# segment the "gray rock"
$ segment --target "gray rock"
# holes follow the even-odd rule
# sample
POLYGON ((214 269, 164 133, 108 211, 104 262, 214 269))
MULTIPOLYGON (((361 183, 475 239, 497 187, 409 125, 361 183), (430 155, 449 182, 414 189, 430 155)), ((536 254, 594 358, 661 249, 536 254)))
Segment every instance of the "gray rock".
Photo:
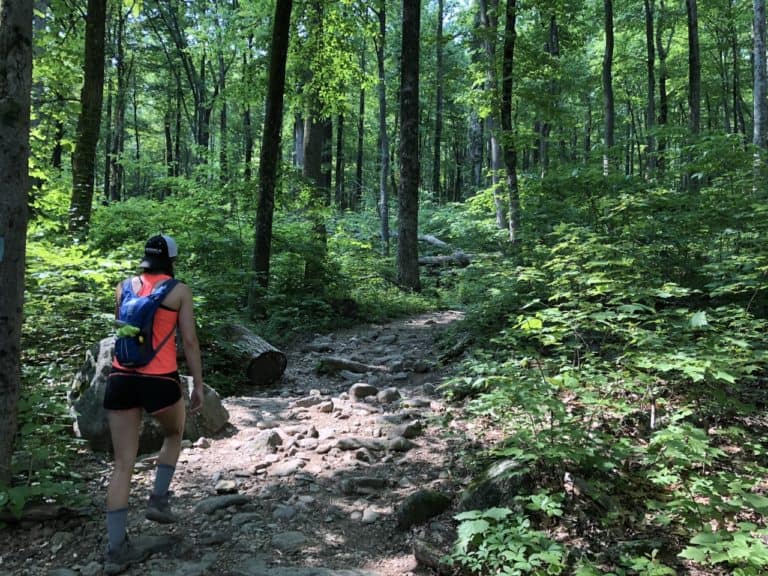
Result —
MULTIPOLYGON (((99 576, 102 572, 102 565, 98 562, 93 561, 80 568, 80 576, 99 576)), ((104 569, 104 574, 109 574, 108 570, 104 569)))
POLYGON ((218 494, 235 494, 238 490, 238 486, 236 481, 227 479, 222 479, 217 482, 215 488, 215 492, 218 494))
POLYGON ((259 452, 274 452, 276 448, 283 444, 283 440, 280 434, 274 429, 270 428, 262 431, 254 437, 253 437, 249 443, 249 449, 252 453, 259 452))
POLYGON ((269 476, 284 477, 292 475, 305 466, 305 463, 302 459, 294 458, 276 464, 271 467, 269 471, 269 476))
POLYGON ((208 514, 212 514, 218 510, 233 506, 241 506, 250 502, 250 498, 244 495, 223 495, 225 496, 220 496, 208 498, 198 503, 193 510, 195 513, 208 514))
POLYGON ((244 512, 233 515, 231 522, 234 526, 241 526, 249 523, 258 521, 262 519, 262 515, 260 513, 252 512, 244 512))
POLYGON ((378 402, 382 404, 388 404, 396 401, 400 399, 401 395, 398 389, 393 387, 390 387, 378 392, 377 397, 378 402))
POLYGON ((349 394, 352 399, 358 401, 362 400, 369 396, 373 396, 377 395, 378 391, 376 387, 369 384, 365 383, 358 382, 352 386, 349 390, 349 394))
POLYGON ((285 521, 289 520, 295 516, 297 512, 295 508, 291 506, 279 504, 275 506, 272 512, 272 517, 276 520, 280 520, 285 521))
POLYGON ((394 452, 406 452, 415 447, 415 444, 406 438, 402 437, 393 438, 387 442, 387 450, 394 452))
POLYGON ((343 479, 340 483, 340 489, 342 493, 347 495, 366 494, 377 494, 386 489, 389 485, 388 479, 375 477, 358 477, 356 478, 349 478, 343 479))
POLYGON ((440 492, 429 490, 421 490, 407 497, 401 505, 397 512, 397 527, 401 530, 405 530, 414 525, 420 524, 441 513, 448 509, 451 503, 451 498, 440 492))
POLYGON ((482 476, 467 487, 460 498, 458 506, 459 511, 486 509, 513 503, 514 499, 520 491, 530 484, 530 478, 523 467, 518 461, 511 459, 506 459, 493 463, 482 476))
POLYGON ((397 426, 393 429, 389 431, 388 436, 396 438, 397 437, 401 437, 409 439, 412 439, 422 435, 423 431, 423 424, 419 421, 412 421, 397 426))
MULTIPOLYGON (((68 394, 68 400, 70 412, 74 419, 74 427, 76 435, 87 440, 92 450, 100 452, 107 452, 111 450, 111 438, 106 411, 102 408, 104 393, 113 358, 115 337, 108 337, 93 345, 86 355, 85 362, 75 377, 68 394)), ((203 405, 198 413, 194 414, 189 411, 189 398, 192 387, 192 378, 182 375, 182 391, 187 413, 184 435, 184 439, 195 441, 200 437, 213 435, 223 429, 229 421, 229 415, 216 391, 205 385, 203 405)), ((139 453, 144 454, 156 451, 161 447, 163 440, 162 431, 151 416, 144 414, 139 442, 139 453)))
POLYGON ((279 533, 274 535, 271 542, 273 547, 284 553, 289 553, 297 550, 306 543, 307 540, 304 534, 298 531, 288 531, 290 532, 279 533))

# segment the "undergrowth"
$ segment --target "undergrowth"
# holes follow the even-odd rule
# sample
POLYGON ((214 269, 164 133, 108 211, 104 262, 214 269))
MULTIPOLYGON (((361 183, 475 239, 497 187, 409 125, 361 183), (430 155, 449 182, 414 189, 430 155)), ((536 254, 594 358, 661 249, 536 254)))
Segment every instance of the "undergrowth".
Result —
POLYGON ((693 210, 683 194, 655 188, 600 203, 593 226, 567 221, 552 227, 539 244, 525 245, 523 254, 492 263, 485 258, 466 272, 458 292, 469 308, 464 328, 480 343, 445 388, 456 400, 470 396, 468 410, 489 429, 489 445, 482 459, 512 460, 514 473, 526 476, 535 496, 542 489, 559 504, 556 518, 534 514, 516 498, 497 509, 457 515, 459 537, 450 558, 472 574, 675 574, 694 569, 714 574, 758 575, 768 571, 768 449, 764 411, 768 401, 768 326, 764 307, 768 261, 757 239, 765 236, 765 203, 752 212, 722 212, 717 188, 701 191, 699 210, 693 210), (490 441, 501 431, 503 441, 490 441))

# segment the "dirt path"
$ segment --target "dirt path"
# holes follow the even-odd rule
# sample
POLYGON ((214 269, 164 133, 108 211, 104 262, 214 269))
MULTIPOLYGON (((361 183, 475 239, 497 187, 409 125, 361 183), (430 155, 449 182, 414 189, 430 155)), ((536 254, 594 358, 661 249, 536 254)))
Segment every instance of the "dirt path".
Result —
MULTIPOLYGON (((434 522, 405 529, 397 528, 398 510, 405 498, 422 488, 434 488, 454 495, 458 485, 451 476, 451 459, 457 448, 437 420, 446 410, 436 389, 442 377, 435 355, 434 336, 459 317, 457 312, 440 312, 378 326, 368 326, 308 340, 288 351, 288 367, 282 382, 275 387, 224 400, 232 424, 218 437, 203 439, 183 450, 172 488, 181 521, 168 527, 143 520, 143 505, 153 477, 153 457, 139 461, 132 494, 129 530, 132 534, 172 534, 179 537, 179 544, 124 572, 131 575, 351 576, 356 575, 387 576, 424 575, 432 573, 415 562, 412 549, 413 538, 426 531, 437 541, 446 523, 434 522), (350 371, 321 376, 315 369, 319 360, 330 355, 386 369, 363 374, 350 371)), ((0 575, 101 575, 100 559, 104 546, 101 504, 110 469, 107 461, 97 455, 84 465, 93 481, 89 484, 94 504, 93 516, 3 530, 0 534, 0 575)))

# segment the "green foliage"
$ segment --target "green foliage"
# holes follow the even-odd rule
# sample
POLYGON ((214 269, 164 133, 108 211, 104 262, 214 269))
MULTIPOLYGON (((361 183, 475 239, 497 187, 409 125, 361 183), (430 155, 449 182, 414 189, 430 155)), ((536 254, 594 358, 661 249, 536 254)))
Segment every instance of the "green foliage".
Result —
POLYGON ((60 501, 75 506, 85 503, 85 479, 78 472, 78 462, 87 448, 80 442, 71 438, 72 425, 65 398, 66 386, 61 384, 65 374, 54 361, 46 366, 30 363, 25 366, 22 381, 22 389, 17 408, 19 431, 12 462, 12 483, 8 486, 0 486, 0 510, 6 509, 13 515, 20 515, 25 505, 41 502, 60 501))
POLYGON ((500 574, 515 576, 524 574, 547 575, 556 575, 564 572, 564 549, 547 537, 543 532, 532 529, 530 520, 523 515, 517 515, 507 508, 494 508, 483 511, 470 511, 455 516, 459 522, 457 539, 450 559, 474 574, 500 574))
MULTIPOLYGON (((524 244, 519 254, 482 255, 462 274, 457 288, 468 309, 465 326, 482 344, 466 359, 445 390, 456 397, 473 396, 468 409, 505 435, 485 453, 485 458, 514 458, 520 465, 515 470, 533 485, 552 487, 545 494, 561 503, 561 532, 585 517, 601 544, 568 551, 576 574, 675 574, 683 562, 747 575, 764 571, 766 508, 763 479, 768 471, 761 410, 767 400, 762 386, 768 373, 766 310, 762 302, 766 287, 765 253, 757 239, 766 233, 766 201, 753 202, 742 172, 719 165, 716 184, 699 190, 695 202, 688 192, 663 187, 637 188, 630 181, 613 195, 589 168, 524 184, 529 208, 525 231, 534 239, 524 244), (640 537, 660 531, 666 536, 661 541, 640 537), (636 548, 626 548, 637 534, 636 548)), ((531 523, 551 528, 552 517, 534 513, 541 495, 526 494, 531 523)), ((710 156, 730 142, 709 142, 698 152, 703 162, 719 162, 710 156)), ((488 528, 476 518, 467 530, 481 533, 488 528)), ((487 197, 482 210, 491 211, 487 197)))

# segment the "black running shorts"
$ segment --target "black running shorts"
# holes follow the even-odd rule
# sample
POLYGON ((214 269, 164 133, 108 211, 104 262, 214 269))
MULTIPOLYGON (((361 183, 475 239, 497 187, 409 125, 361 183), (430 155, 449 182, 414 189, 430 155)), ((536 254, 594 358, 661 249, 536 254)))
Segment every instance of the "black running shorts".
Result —
POLYGON ((179 373, 175 372, 167 374, 153 375, 123 371, 113 368, 109 375, 104 397, 103 407, 108 410, 123 410, 141 407, 151 414, 167 408, 176 403, 181 397, 181 386, 179 373))

